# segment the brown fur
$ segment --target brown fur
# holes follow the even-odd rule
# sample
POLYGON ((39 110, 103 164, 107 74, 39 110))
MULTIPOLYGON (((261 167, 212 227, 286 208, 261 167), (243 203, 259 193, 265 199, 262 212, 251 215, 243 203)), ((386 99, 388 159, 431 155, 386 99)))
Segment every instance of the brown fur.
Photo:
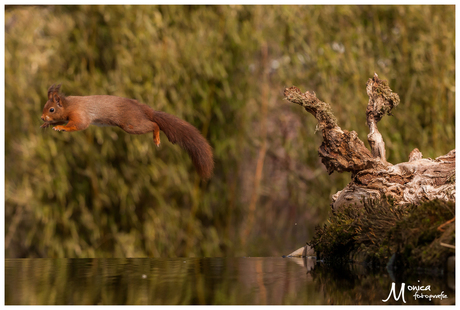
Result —
POLYGON ((206 140, 196 128, 187 122, 167 113, 153 110, 152 108, 133 99, 105 95, 93 96, 71 96, 65 97, 60 91, 60 85, 53 85, 48 89, 48 100, 44 107, 41 119, 45 122, 41 127, 45 128, 51 125, 58 125, 52 128, 58 131, 76 131, 86 129, 90 124, 110 126, 117 126, 131 134, 144 134, 153 131, 153 138, 156 145, 160 144, 159 130, 163 131, 171 143, 177 143, 188 152, 196 169, 202 178, 210 178, 214 166, 212 149, 206 140))
POLYGON ((205 178, 209 178, 211 176, 213 168, 213 158, 212 149, 205 139, 196 128, 185 121, 165 112, 153 111, 151 118, 167 136, 169 141, 174 144, 177 143, 188 152, 199 174, 205 178))

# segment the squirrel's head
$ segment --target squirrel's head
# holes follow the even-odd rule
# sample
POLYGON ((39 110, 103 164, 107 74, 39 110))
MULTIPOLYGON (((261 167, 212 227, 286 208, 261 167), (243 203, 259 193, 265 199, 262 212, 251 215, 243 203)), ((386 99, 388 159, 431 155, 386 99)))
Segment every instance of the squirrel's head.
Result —
POLYGON ((48 100, 45 105, 43 111, 41 118, 43 121, 48 122, 61 121, 66 119, 65 111, 66 101, 64 94, 59 92, 61 84, 57 85, 53 84, 48 91, 48 100))

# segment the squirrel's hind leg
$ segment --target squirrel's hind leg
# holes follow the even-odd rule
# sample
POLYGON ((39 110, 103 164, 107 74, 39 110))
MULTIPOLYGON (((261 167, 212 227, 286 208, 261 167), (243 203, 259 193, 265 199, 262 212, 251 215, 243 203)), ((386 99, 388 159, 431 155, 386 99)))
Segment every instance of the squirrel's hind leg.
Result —
POLYGON ((153 134, 153 138, 154 142, 158 148, 160 144, 160 129, 157 123, 153 122, 153 128, 154 126, 153 134))
POLYGON ((160 128, 157 123, 154 122, 149 120, 140 120, 142 121, 137 121, 137 124, 133 127, 132 123, 128 122, 118 125, 121 128, 126 132, 130 134, 145 134, 153 131, 153 138, 155 145, 159 146, 160 144, 160 128))

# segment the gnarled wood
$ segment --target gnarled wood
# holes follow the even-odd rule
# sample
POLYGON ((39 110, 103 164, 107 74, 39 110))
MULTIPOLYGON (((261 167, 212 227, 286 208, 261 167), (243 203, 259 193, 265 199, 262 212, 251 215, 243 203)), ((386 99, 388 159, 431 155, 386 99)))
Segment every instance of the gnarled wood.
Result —
POLYGON ((331 111, 329 104, 323 102, 317 98, 314 92, 301 93, 296 86, 285 89, 284 93, 287 100, 300 105, 304 107, 306 111, 312 114, 318 121, 317 129, 322 130, 323 142, 319 149, 319 155, 329 174, 331 174, 335 171, 341 172, 346 171, 354 173, 366 169, 382 167, 382 163, 378 158, 374 158, 371 153, 360 139, 355 131, 342 130, 337 124, 334 116, 331 111))
POLYGON ((366 87, 366 90, 369 97, 369 100, 366 112, 367 122, 369 128, 368 141, 371 147, 371 151, 374 158, 379 158, 382 163, 386 165, 386 153, 383 138, 378 129, 377 124, 385 114, 391 115, 391 110, 400 103, 399 96, 390 89, 386 81, 379 79, 377 74, 375 73, 373 78, 368 80, 366 87))
POLYGON ((339 172, 348 171, 352 173, 352 180, 343 190, 336 193, 332 198, 332 208, 336 210, 346 205, 354 204, 361 205, 363 200, 380 198, 384 195, 393 197, 398 204, 413 203, 434 199, 455 200, 455 150, 435 159, 424 159, 420 151, 416 148, 410 153, 408 162, 401 163, 394 165, 386 161, 385 144, 376 124, 381 120, 384 115, 390 115, 393 108, 399 104, 399 96, 390 89, 387 82, 378 78, 376 73, 367 83, 366 88, 369 100, 366 112, 367 122, 369 129, 368 140, 371 147, 370 152, 358 137, 356 132, 343 130, 337 125, 337 121, 331 111, 329 104, 319 100, 314 92, 303 93, 296 87, 285 88, 284 94, 286 99, 302 106, 318 120, 317 128, 322 132, 323 142, 318 151, 319 155, 329 174, 335 171, 339 172))

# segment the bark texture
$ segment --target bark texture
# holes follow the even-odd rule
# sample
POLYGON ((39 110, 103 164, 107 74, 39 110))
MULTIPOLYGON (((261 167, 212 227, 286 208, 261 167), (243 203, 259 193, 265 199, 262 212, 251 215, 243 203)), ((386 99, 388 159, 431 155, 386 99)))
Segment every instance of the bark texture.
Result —
POLYGON ((352 180, 343 190, 336 193, 332 198, 332 209, 337 210, 344 206, 352 204, 361 205, 364 199, 376 199, 386 196, 391 196, 398 204, 413 203, 436 199, 451 200, 455 201, 455 150, 435 159, 423 158, 422 154, 418 149, 414 149, 409 155, 409 161, 393 165, 386 160, 385 144, 379 131, 377 125, 384 115, 390 115, 393 108, 398 105, 400 101, 399 96, 390 89, 387 82, 378 78, 377 74, 366 83, 366 89, 369 99, 366 111, 367 123, 369 129, 368 140, 371 150, 367 149, 355 131, 342 130, 338 125, 329 105, 317 98, 315 93, 307 91, 303 93, 296 87, 285 88, 284 95, 287 100, 302 106, 318 120, 317 128, 322 132, 323 141, 318 151, 319 155, 329 174, 347 171, 352 173, 352 180))

